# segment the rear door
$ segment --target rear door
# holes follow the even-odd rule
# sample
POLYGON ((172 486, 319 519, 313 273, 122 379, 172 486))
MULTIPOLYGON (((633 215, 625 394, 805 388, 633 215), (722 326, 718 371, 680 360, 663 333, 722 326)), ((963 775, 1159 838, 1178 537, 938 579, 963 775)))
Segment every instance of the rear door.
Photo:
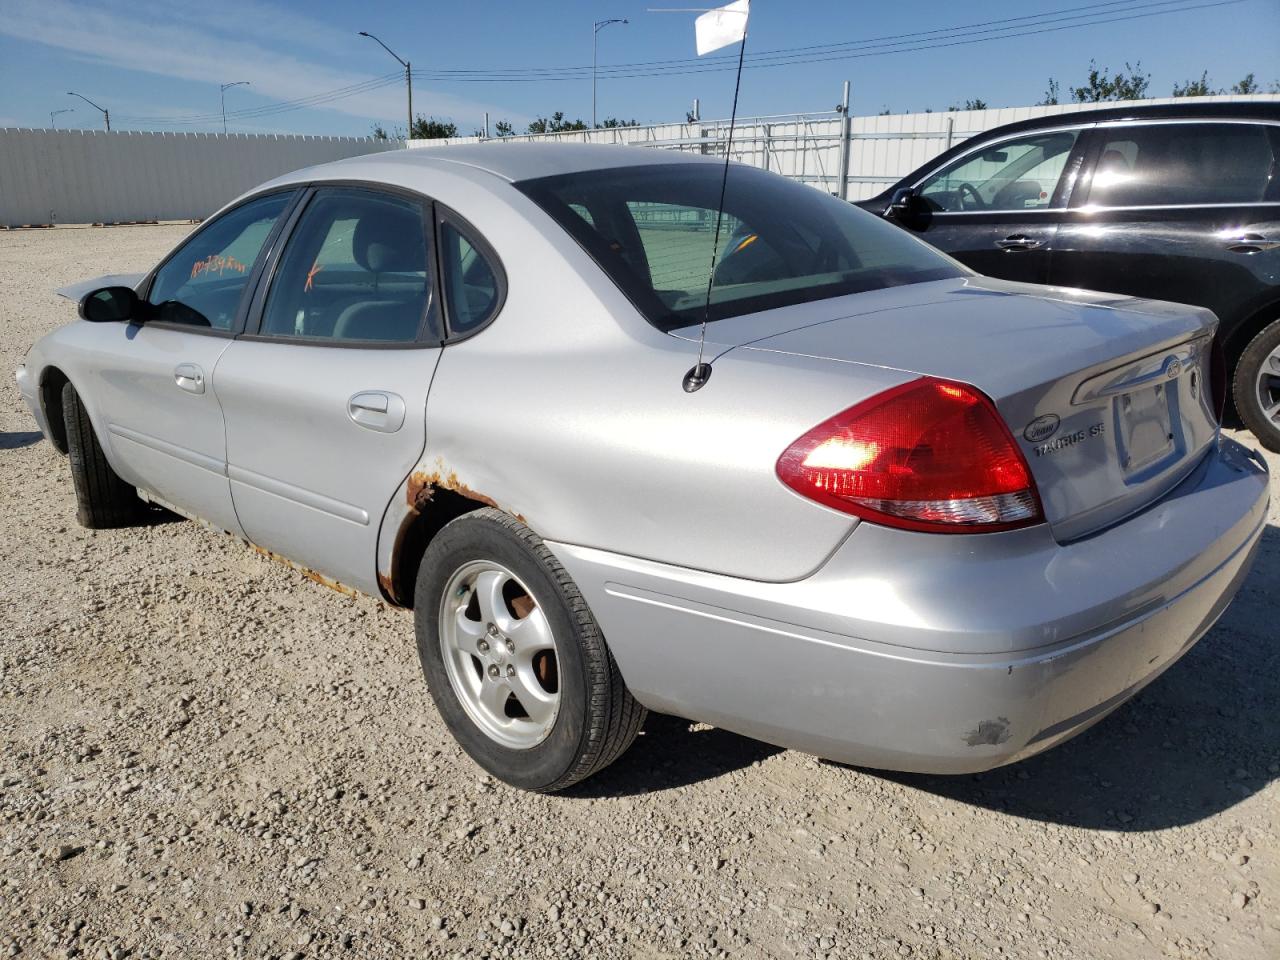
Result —
POLYGON ((1091 136, 1087 158, 1051 258, 1050 283, 1193 304, 1214 310, 1225 332, 1275 294, 1280 269, 1280 127, 1253 122, 1156 121, 1100 124, 1091 136))
POLYGON ((364 188, 320 187, 308 199, 279 256, 256 294, 249 332, 230 346, 218 364, 215 386, 226 417, 228 472, 235 509, 247 537, 255 544, 312 569, 327 578, 376 595, 376 546, 380 522, 393 494, 421 456, 425 441, 425 406, 442 339, 430 204, 420 197, 364 188))
POLYGON ((96 324, 94 333, 104 339, 94 352, 94 383, 89 386, 104 421, 114 465, 124 478, 167 504, 231 532, 241 532, 232 505, 226 473, 226 448, 223 415, 210 383, 214 369, 246 316, 252 276, 261 268, 296 191, 285 191, 250 200, 210 220, 174 251, 155 272, 145 291, 150 315, 142 325, 96 324))
POLYGON ((1057 227, 1074 182, 1074 172, 1082 158, 1080 126, 1017 135, 980 144, 924 178, 915 188, 922 211, 901 224, 980 273, 1004 279, 1045 283, 1057 227))

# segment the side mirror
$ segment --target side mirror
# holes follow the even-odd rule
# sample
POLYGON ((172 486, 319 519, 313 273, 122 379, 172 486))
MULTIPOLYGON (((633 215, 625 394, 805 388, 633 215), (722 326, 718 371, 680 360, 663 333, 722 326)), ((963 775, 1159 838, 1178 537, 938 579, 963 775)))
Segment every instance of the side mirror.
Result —
POLYGON ((78 311, 81 318, 90 322, 116 322, 140 319, 140 301, 136 293, 132 288, 121 286, 100 288, 87 294, 79 300, 78 311))
POLYGON ((913 187, 903 187, 894 191, 885 214, 900 218, 910 217, 919 210, 919 199, 913 187))

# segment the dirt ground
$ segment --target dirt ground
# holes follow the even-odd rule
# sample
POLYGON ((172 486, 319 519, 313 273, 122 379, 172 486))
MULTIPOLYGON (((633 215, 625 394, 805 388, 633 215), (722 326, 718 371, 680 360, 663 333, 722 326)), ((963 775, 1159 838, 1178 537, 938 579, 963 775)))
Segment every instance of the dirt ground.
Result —
MULTIPOLYGON (((67 463, 39 438, 8 372, 0 380, 0 540, 6 565, 0 625, 0 956, 45 957, 1017 957, 1094 960, 1167 956, 1243 960, 1280 957, 1280 502, 1250 580, 1218 626, 1174 669, 1111 717, 1071 743, 1008 769, 959 778, 887 775, 844 767, 668 717, 653 716, 629 755, 568 795, 536 798, 487 778, 453 744, 434 711, 417 665, 410 617, 371 599, 343 597, 255 554, 238 541, 184 521, 98 534, 77 527, 67 463)), ((147 268, 189 227, 152 226, 0 232, 0 368, 13 370, 32 341, 74 315, 51 291, 78 278, 147 268)))

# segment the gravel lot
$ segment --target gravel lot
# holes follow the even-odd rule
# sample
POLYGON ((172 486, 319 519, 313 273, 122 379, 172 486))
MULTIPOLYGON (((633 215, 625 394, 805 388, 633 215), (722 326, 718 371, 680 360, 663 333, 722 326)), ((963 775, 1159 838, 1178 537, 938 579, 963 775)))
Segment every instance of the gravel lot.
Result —
MULTIPOLYGON (((668 717, 653 716, 633 749, 614 767, 565 796, 535 798, 484 777, 453 744, 433 710, 416 661, 410 617, 371 599, 342 597, 232 540, 185 521, 96 534, 76 526, 68 465, 38 435, 7 372, 0 387, 0 539, 7 562, 0 635, 0 957, 831 957, 1274 958, 1280 955, 1280 599, 1280 513, 1275 502, 1257 568, 1223 621, 1168 675, 1084 736, 1033 760, 981 776, 940 778, 862 772, 668 717)), ((0 368, 12 370, 33 340, 74 315, 50 290, 81 277, 148 267, 190 228, 152 226, 0 232, 0 368)))

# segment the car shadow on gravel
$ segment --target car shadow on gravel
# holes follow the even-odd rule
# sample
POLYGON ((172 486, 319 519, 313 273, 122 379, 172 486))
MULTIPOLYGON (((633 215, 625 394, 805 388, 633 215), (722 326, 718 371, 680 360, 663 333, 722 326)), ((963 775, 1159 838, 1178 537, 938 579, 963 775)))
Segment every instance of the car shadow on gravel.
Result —
POLYGON ((780 752, 781 748, 747 738, 716 728, 692 724, 689 720, 650 712, 642 732, 633 745, 616 763, 562 794, 566 798, 590 799, 642 795, 680 788, 704 781, 744 768, 780 752))
POLYGON ((18 449, 33 445, 42 439, 43 435, 39 432, 6 432, 0 431, 0 450, 18 449))
POLYGON ((977 775, 950 777, 879 773, 909 788, 1024 818, 1087 828, 1126 831, 1158 830, 1190 824, 1222 812, 1280 779, 1280 710, 1280 643, 1276 636, 1273 586, 1280 574, 1280 526, 1267 526, 1253 572, 1218 624, 1180 661, 1129 702, 1077 738, 1023 762, 977 775))

